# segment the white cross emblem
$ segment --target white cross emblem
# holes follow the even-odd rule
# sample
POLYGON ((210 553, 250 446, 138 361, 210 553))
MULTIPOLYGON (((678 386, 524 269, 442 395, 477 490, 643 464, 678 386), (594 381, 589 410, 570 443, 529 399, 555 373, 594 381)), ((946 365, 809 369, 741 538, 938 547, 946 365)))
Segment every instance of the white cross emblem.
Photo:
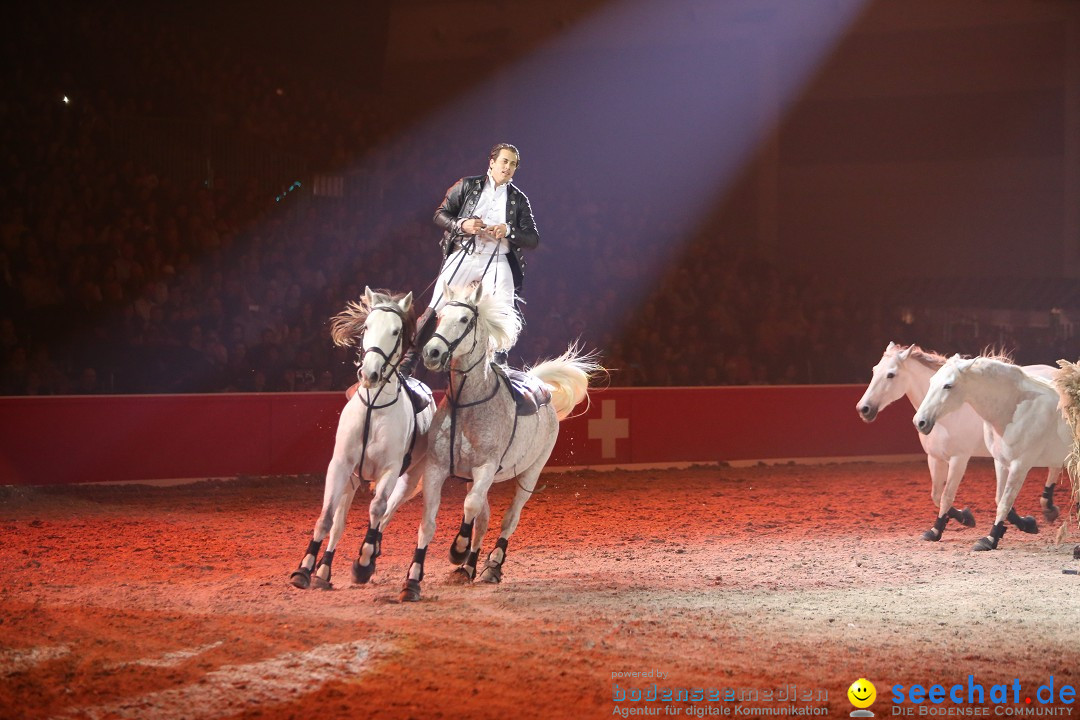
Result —
POLYGON ((601 404, 601 418, 588 420, 588 438, 592 440, 599 439, 601 443, 601 454, 603 458, 614 458, 616 454, 616 440, 629 438, 629 418, 616 418, 616 400, 603 400, 601 404))

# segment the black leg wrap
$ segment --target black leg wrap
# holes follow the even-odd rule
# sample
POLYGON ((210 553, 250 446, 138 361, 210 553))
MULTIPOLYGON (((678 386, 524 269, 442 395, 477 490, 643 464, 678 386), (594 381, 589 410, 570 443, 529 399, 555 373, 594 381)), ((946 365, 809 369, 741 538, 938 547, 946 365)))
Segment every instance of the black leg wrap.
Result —
POLYGON ((423 580, 424 573, 423 572, 423 567, 425 562, 427 547, 423 548, 416 548, 412 562, 420 565, 420 576, 419 580, 423 580))
POLYGON ((938 517, 931 529, 923 533, 922 538, 928 541, 939 541, 950 517, 950 513, 945 515, 938 517))
POLYGON ((990 535, 979 539, 972 548, 976 551, 984 551, 993 550, 997 548, 999 540, 1003 537, 1007 529, 1003 521, 994 525, 991 530, 990 535))
POLYGON ((377 528, 369 526, 361 546, 361 552, 364 544, 370 544, 374 547, 372 558, 373 559, 381 555, 381 548, 382 532, 377 529, 377 528))
POLYGON ((475 550, 470 552, 464 564, 475 569, 478 561, 479 550, 475 550))
POLYGON ((290 583, 297 588, 306 589, 310 586, 312 572, 317 565, 318 556, 321 546, 321 541, 317 541, 313 539, 310 542, 298 568, 290 576, 290 583), (314 557, 312 570, 303 566, 303 560, 309 554, 314 557))
POLYGON ((417 548, 414 553, 413 562, 420 565, 420 578, 415 580, 411 578, 407 572, 405 583, 402 590, 399 595, 399 602, 419 602, 421 595, 421 589, 420 582, 423 578, 423 566, 426 554, 426 547, 424 548, 417 548))
POLYGON ((317 570, 323 566, 327 566, 327 572, 325 580, 316 572, 311 579, 312 586, 318 589, 327 590, 332 589, 331 576, 331 569, 335 551, 327 550, 323 555, 316 565, 317 570))
POLYGON ((1038 532, 1037 522, 1033 516, 1020 517, 1013 507, 1007 516, 1007 520, 1023 532, 1033 534, 1038 532))
POLYGON ((486 582, 497 583, 501 582, 502 576, 502 566, 505 561, 508 543, 508 539, 500 537, 496 543, 495 549, 501 549, 503 555, 501 560, 497 562, 493 561, 490 553, 485 564, 484 570, 481 576, 481 580, 486 582))
POLYGON ((1049 523, 1055 522, 1060 516, 1060 508, 1054 504, 1053 497, 1054 496, 1055 484, 1051 484, 1044 487, 1040 502, 1045 520, 1049 523))
POLYGON ((953 507, 948 510, 948 517, 959 522, 962 525, 966 527, 975 527, 975 519, 969 508, 965 508, 961 511, 960 511, 953 507))
POLYGON ((473 523, 467 523, 463 520, 457 536, 452 543, 449 554, 450 560, 453 564, 460 565, 467 557, 469 550, 473 526, 473 523), (462 537, 466 538, 466 544, 465 549, 459 552, 457 548, 458 539, 462 537))

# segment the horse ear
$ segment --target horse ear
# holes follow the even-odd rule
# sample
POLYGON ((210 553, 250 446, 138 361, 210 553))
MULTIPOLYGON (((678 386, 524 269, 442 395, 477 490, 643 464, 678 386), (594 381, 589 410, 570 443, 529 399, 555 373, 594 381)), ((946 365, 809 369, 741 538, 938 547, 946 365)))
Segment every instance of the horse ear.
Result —
POLYGON ((896 343, 892 341, 890 341, 887 346, 886 351, 887 352, 893 351, 894 349, 898 347, 896 343))
POLYGON ((368 307, 373 307, 375 303, 374 294, 369 286, 365 286, 364 295, 368 307))
POLYGON ((483 292, 483 284, 478 282, 472 296, 471 301, 473 305, 478 304, 482 296, 483 292))
POLYGON ((902 361, 907 360, 910 355, 912 351, 912 346, 909 346, 898 353, 898 358, 902 361))
POLYGON ((399 305, 403 311, 407 312, 411 309, 413 302, 413 295, 411 291, 399 302, 399 305))

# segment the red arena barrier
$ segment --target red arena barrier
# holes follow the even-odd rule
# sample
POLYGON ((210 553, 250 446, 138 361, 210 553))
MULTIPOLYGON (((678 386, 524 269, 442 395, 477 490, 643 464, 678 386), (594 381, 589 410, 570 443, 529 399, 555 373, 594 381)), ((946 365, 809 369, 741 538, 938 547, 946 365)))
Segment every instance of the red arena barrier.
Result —
MULTIPOLYGON (((283 393, 194 395, 17 397, 0 398, 0 484, 35 484, 323 473, 331 455, 337 419, 345 400, 341 393, 283 393)), ((867 426, 853 409, 864 388, 860 385, 688 388, 615 388, 592 392, 589 410, 564 422, 548 467, 668 464, 698 462, 899 455, 921 452, 907 403, 901 402, 867 426)))

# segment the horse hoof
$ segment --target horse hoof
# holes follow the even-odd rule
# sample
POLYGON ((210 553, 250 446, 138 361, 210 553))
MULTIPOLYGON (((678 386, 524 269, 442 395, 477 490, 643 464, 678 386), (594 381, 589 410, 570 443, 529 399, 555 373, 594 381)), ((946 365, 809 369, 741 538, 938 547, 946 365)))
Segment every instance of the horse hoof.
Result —
POLYGON ((932 541, 934 542, 939 541, 941 537, 941 533, 934 528, 932 528, 924 532, 921 536, 922 539, 926 541, 932 541))
POLYGON ((329 580, 325 580, 316 574, 311 580, 311 584, 312 588, 322 590, 329 590, 333 589, 333 585, 329 580))
POLYGON ((375 561, 373 557, 370 565, 366 566, 360 565, 359 560, 354 560, 352 567, 352 579, 355 584, 366 584, 371 578, 375 571, 375 561))
POLYGON ((1038 534, 1039 530, 1036 519, 1032 516, 1025 516, 1021 518, 1021 523, 1017 526, 1021 531, 1030 534, 1038 534))
POLYGON ((469 545, 467 542, 465 550, 459 553, 456 549, 457 541, 456 537, 454 541, 451 545, 449 556, 450 562, 455 565, 461 565, 467 559, 469 552, 469 545))
POLYGON ((470 570, 465 566, 461 566, 456 568, 451 574, 449 579, 451 583, 463 585, 467 585, 472 583, 475 573, 475 567, 470 570))
POLYGON ((973 551, 984 551, 995 550, 997 546, 997 540, 988 536, 984 536, 975 543, 973 547, 973 551))
POLYGON ((1060 510, 1058 506, 1050 506, 1043 508, 1043 512, 1044 518, 1047 523, 1053 523, 1060 517, 1060 510))
POLYGON ((961 517, 959 521, 963 527, 975 527, 976 523, 975 518, 969 508, 964 508, 961 512, 961 517))
POLYGON ((419 602, 421 595, 420 584, 418 580, 408 579, 399 596, 399 602, 419 602))
POLYGON ((295 587, 302 589, 308 589, 311 583, 311 571, 302 567, 292 573, 290 577, 290 583, 295 587))
POLYGON ((485 583, 500 583, 502 578, 502 572, 501 565, 497 565, 489 562, 484 569, 478 580, 485 583))

